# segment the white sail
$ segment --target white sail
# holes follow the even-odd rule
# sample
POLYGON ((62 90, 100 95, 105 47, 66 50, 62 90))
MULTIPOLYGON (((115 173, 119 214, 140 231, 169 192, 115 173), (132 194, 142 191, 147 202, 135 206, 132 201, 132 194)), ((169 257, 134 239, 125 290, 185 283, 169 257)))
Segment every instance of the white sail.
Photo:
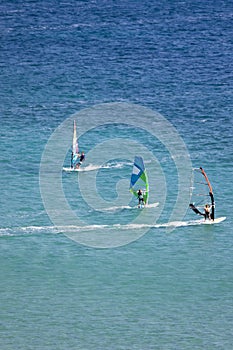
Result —
POLYGON ((71 166, 74 167, 75 167, 76 164, 78 160, 79 156, 79 152, 77 136, 76 123, 75 119, 74 121, 73 128, 73 136, 72 149, 71 166))

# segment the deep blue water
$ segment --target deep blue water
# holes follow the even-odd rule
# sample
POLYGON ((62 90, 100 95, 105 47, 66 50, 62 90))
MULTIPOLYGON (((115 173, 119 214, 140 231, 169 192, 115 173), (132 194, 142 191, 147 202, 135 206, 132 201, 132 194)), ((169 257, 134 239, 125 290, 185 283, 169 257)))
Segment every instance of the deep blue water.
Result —
MULTIPOLYGON (((0 254, 1 305, 0 328, 1 349, 137 349, 232 350, 232 297, 233 283, 232 194, 233 134, 232 111, 233 90, 232 71, 233 5, 231 1, 162 1, 158 2, 120 1, 28 1, 2 1, 0 5, 0 103, 1 133, 0 182, 1 195, 0 254), (67 134, 60 137, 52 162, 48 164, 48 179, 56 185, 60 176, 65 196, 75 215, 83 220, 85 227, 78 230, 81 236, 111 238, 111 234, 120 239, 127 237, 129 244, 109 249, 97 249, 69 239, 76 229, 67 236, 67 228, 55 228, 41 197, 40 178, 41 160, 50 137, 59 126, 76 113, 79 130, 95 121, 98 126, 80 136, 79 145, 86 153, 85 166, 96 167, 96 191, 110 208, 122 197, 121 205, 137 205, 127 192, 127 203, 123 202, 124 189, 128 186, 133 160, 129 142, 138 142, 142 154, 146 147, 151 154, 145 157, 150 178, 151 200, 161 204, 151 211, 159 213, 158 222, 143 235, 138 227, 127 231, 127 226, 140 215, 143 224, 150 212, 124 209, 117 211, 97 211, 98 199, 90 181, 88 187, 85 182, 95 171, 75 173, 62 172, 62 166, 69 167, 70 151, 64 154, 64 164, 60 164, 59 152, 69 136, 72 143, 72 122, 67 130, 67 134), (149 132, 130 125, 130 118, 125 117, 123 125, 118 114, 111 125, 105 125, 109 103, 117 103, 159 112, 172 124, 186 145, 193 167, 203 166, 212 182, 216 201, 216 215, 228 218, 218 225, 189 224, 200 219, 189 211, 180 221, 184 223, 171 232, 165 227, 176 201, 178 191, 176 162, 184 154, 174 151, 175 157, 171 156, 166 146, 153 136, 153 117, 149 132), (105 142, 114 141, 116 137, 123 141, 106 146, 103 152, 97 148, 105 142), (104 113, 94 113, 99 104, 104 113), (90 155, 96 150, 94 162, 90 155), (92 119, 88 113, 94 107, 92 119), (157 166, 151 161, 156 158, 157 166)), ((61 205, 55 212, 61 223, 67 219, 65 209, 61 205)), ((142 128, 149 125, 143 113, 139 117, 142 128)), ((48 198, 52 196, 48 185, 48 198)))

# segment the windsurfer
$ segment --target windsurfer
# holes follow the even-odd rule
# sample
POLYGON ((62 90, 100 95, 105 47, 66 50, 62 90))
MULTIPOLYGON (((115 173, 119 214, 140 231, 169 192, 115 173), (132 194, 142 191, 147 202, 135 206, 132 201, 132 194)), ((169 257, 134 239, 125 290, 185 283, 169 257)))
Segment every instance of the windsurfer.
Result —
MULTIPOLYGON (((211 221, 214 221, 215 217, 215 203, 214 199, 213 190, 209 180, 203 168, 201 167, 198 169, 194 169, 198 171, 199 170, 204 177, 205 181, 204 185, 208 185, 209 191, 209 193, 207 194, 205 189, 205 193, 204 194, 200 193, 196 194, 196 196, 209 196, 210 198, 210 204, 206 204, 202 203, 202 206, 204 206, 204 212, 202 212, 192 203, 188 206, 197 214, 203 216, 205 220, 207 219, 211 221)), ((202 180, 199 180, 195 182, 197 185, 198 186, 203 184, 202 180)), ((195 185, 194 188, 195 190, 195 185)), ((201 203, 200 201, 199 204, 201 203)))
POLYGON ((211 206, 208 204, 207 203, 204 207, 204 213, 203 213, 197 209, 194 205, 194 204, 191 203, 189 206, 195 213, 199 215, 204 216, 204 219, 214 220, 213 217, 213 213, 211 213, 211 206))
POLYGON ((135 156, 134 162, 133 169, 130 181, 130 191, 138 200, 138 206, 140 209, 142 203, 143 207, 144 206, 148 203, 149 193, 149 186, 147 174, 142 157, 138 156, 135 156), (142 186, 145 186, 145 189, 143 191, 139 188, 142 186), (134 188, 135 185, 135 190, 134 188))
POLYGON ((85 154, 83 151, 80 156, 79 161, 76 166, 77 169, 79 169, 85 159, 85 154))
POLYGON ((142 191, 140 188, 137 193, 138 195, 138 202, 139 200, 138 204, 139 208, 141 205, 145 205, 145 204, 142 191))
POLYGON ((207 219, 211 220, 210 205, 208 204, 206 204, 204 208, 204 212, 205 220, 207 219))

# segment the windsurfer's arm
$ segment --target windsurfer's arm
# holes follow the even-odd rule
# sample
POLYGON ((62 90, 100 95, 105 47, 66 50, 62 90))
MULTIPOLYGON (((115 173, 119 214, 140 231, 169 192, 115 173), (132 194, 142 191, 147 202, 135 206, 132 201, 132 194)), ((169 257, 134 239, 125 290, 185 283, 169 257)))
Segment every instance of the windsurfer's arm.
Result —
POLYGON ((190 210, 191 209, 197 214, 205 217, 205 214, 201 212, 191 203, 189 205, 190 210))

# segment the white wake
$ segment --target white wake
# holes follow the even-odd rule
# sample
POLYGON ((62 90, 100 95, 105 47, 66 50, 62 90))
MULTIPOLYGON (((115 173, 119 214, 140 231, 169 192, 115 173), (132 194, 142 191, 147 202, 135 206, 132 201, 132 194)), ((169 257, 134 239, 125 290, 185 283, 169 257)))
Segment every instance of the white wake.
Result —
POLYGON ((124 162, 121 162, 117 163, 110 163, 105 165, 101 165, 89 164, 85 166, 83 164, 79 169, 75 169, 70 167, 63 167, 63 171, 68 172, 79 172, 94 171, 102 169, 107 169, 122 168, 127 165, 129 165, 129 163, 124 162))
POLYGON ((226 219, 226 217, 219 217, 214 222, 210 221, 198 220, 180 221, 176 221, 164 223, 146 224, 136 224, 132 223, 126 224, 97 224, 91 225, 69 226, 32 226, 18 227, 0 228, 0 236, 15 236, 19 234, 23 234, 27 235, 34 234, 49 234, 66 233, 88 231, 95 231, 107 229, 118 230, 132 230, 146 228, 175 228, 191 226, 218 224, 226 219))
POLYGON ((159 204, 159 202, 155 202, 155 203, 148 204, 144 207, 142 208, 138 208, 137 204, 136 206, 128 206, 130 205, 124 206, 117 206, 102 208, 98 210, 102 211, 115 211, 125 209, 131 210, 138 209, 143 209, 154 208, 158 206, 159 204))

